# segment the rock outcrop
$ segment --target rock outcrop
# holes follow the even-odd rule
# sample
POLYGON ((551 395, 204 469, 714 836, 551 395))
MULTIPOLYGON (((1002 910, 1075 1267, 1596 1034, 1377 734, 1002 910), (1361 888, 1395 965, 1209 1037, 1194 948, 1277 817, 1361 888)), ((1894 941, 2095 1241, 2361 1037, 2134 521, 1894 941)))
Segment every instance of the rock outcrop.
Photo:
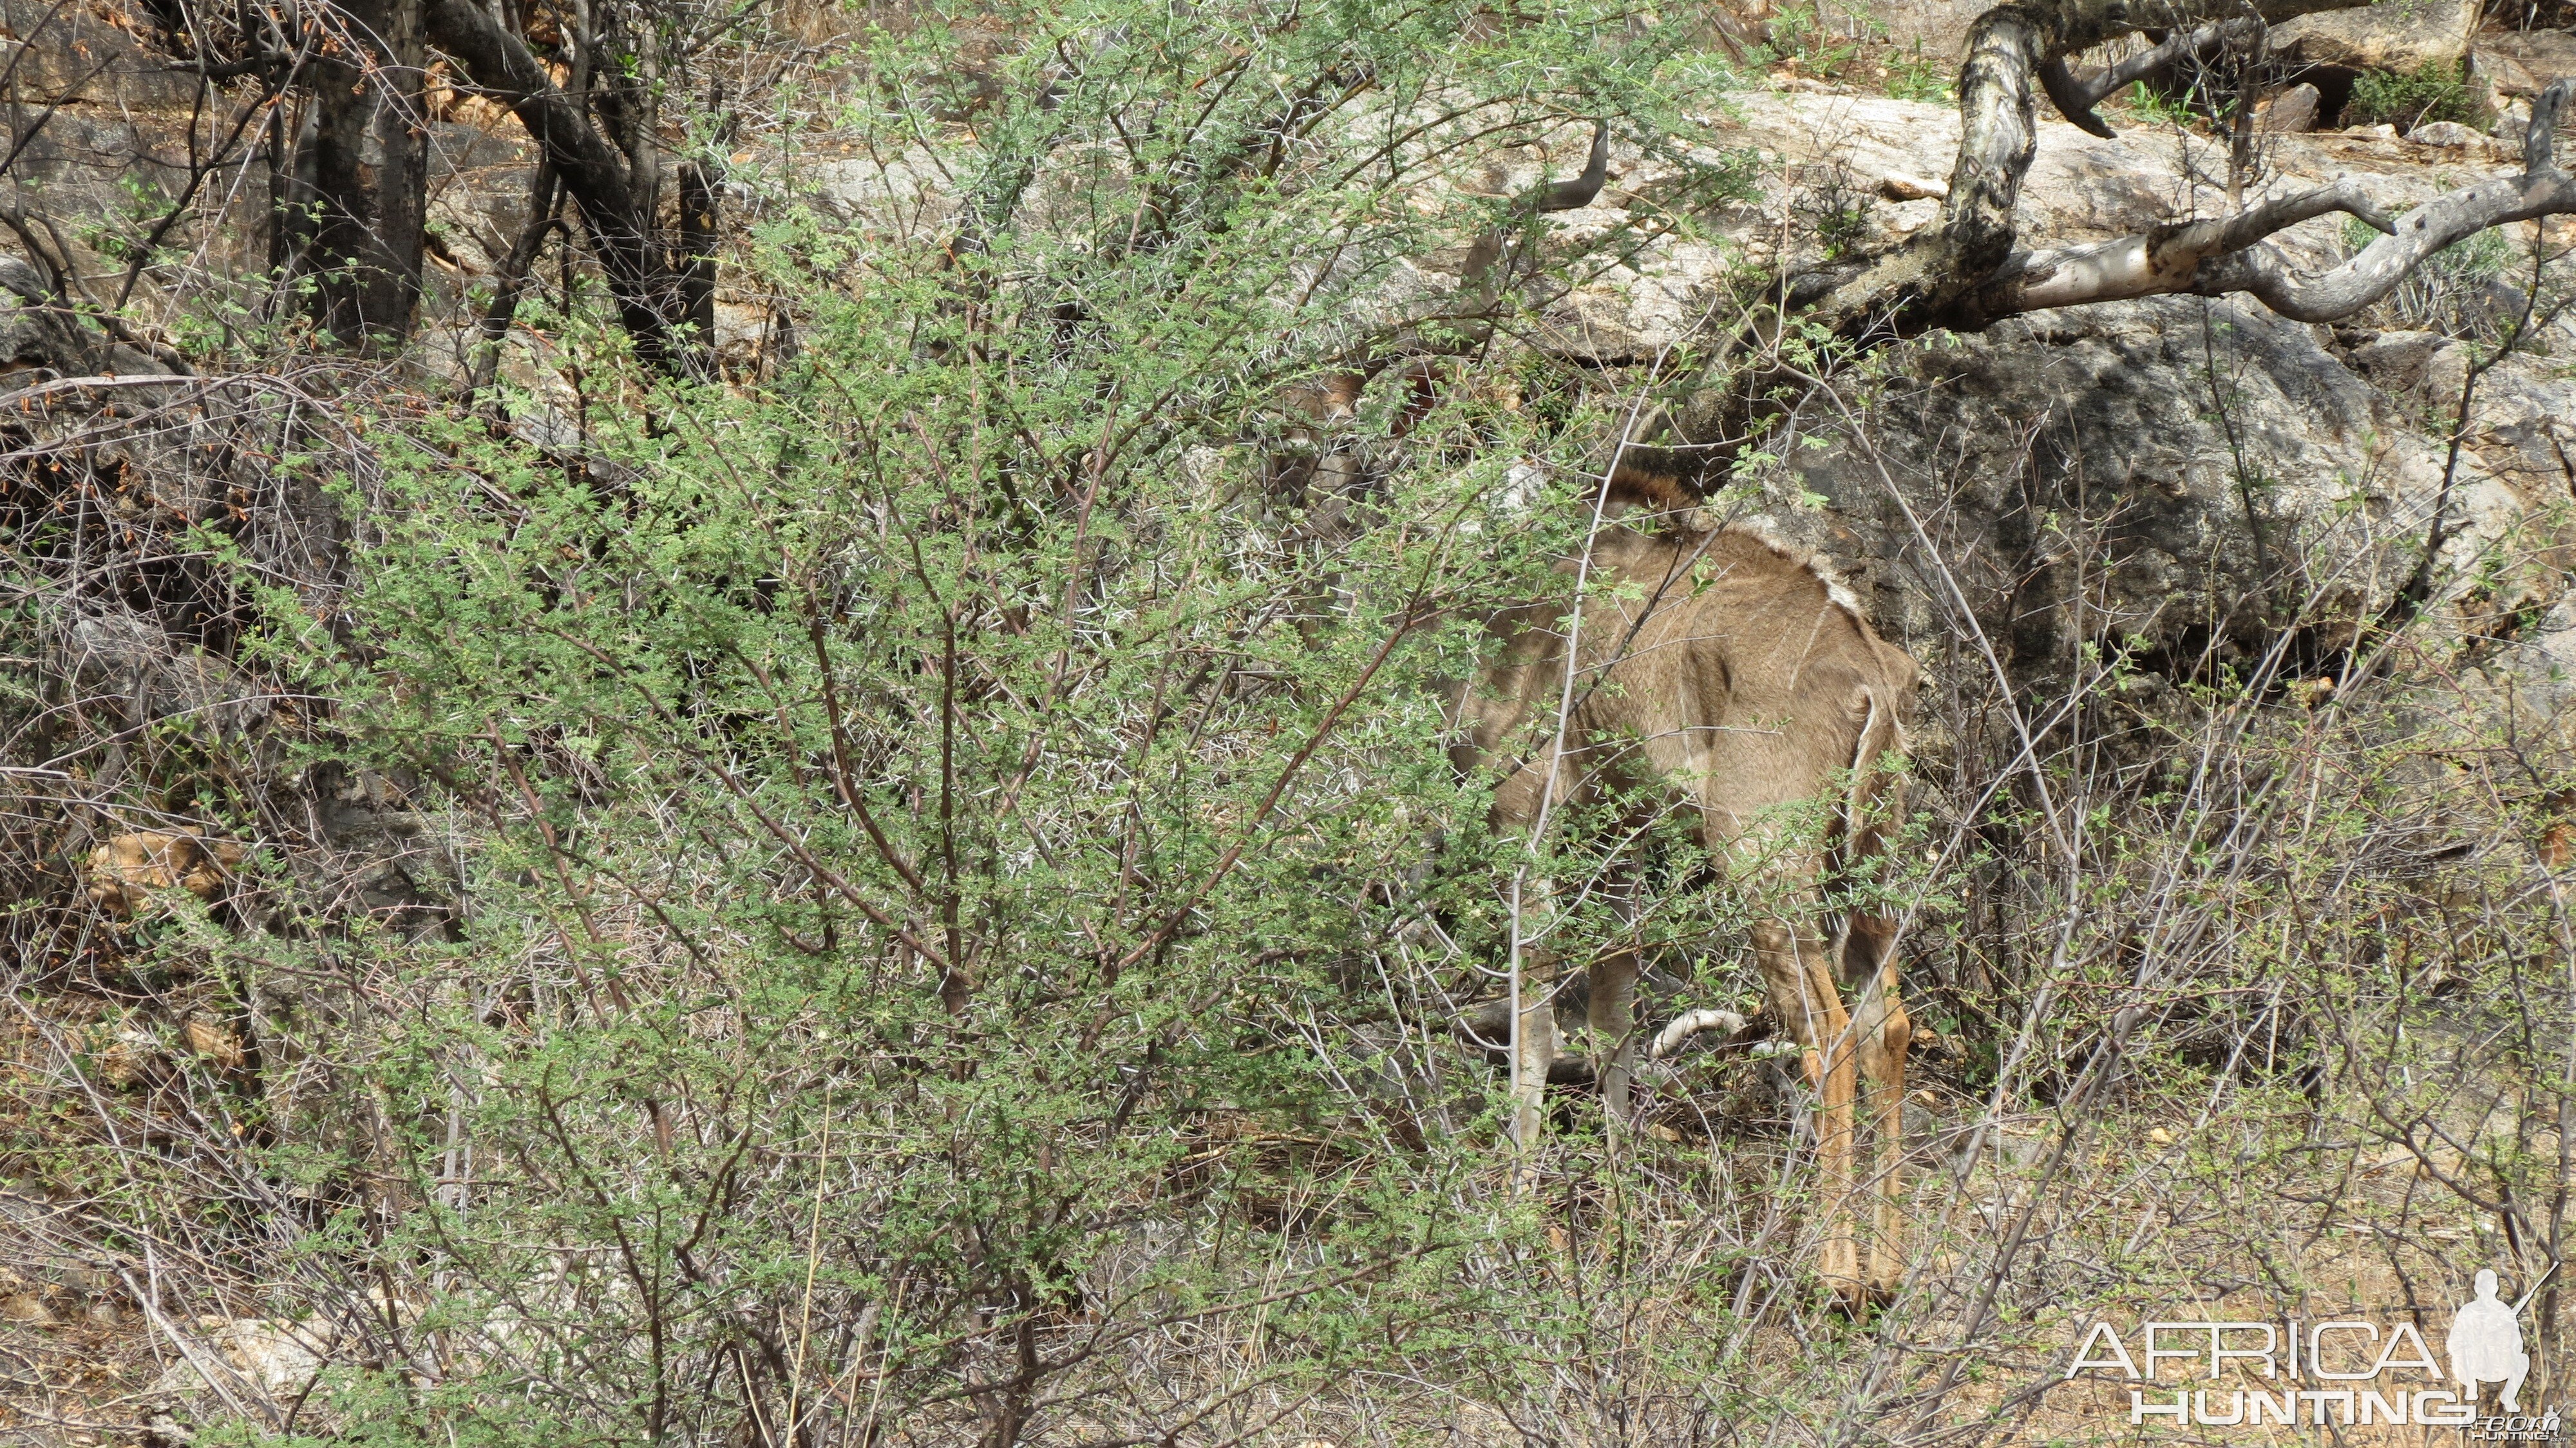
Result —
POLYGON ((2271 29, 2271 48, 2276 56, 2295 63, 2359 70, 2413 71, 2430 64, 2457 64, 2468 54, 2482 12, 2478 0, 2384 0, 2364 8, 2302 15, 2271 29))
POLYGON ((2498 96, 2530 97, 2546 87, 2555 80, 2576 74, 2576 34, 2554 30, 2515 31, 2502 30, 2479 37, 2474 60, 2479 74, 2498 96))
POLYGON ((1788 447, 1800 489, 1827 500, 1815 514, 1786 513, 1783 526, 1864 566, 1883 616, 1919 645, 1951 635, 1959 625, 1926 541, 1949 568, 1971 570, 1969 595, 2009 663, 2044 674, 2069 665, 2079 644, 2121 645, 2149 667, 2194 674, 2211 662, 2244 664, 2275 644, 2295 617, 2306 658, 2344 647, 2364 620, 2384 615, 2413 575, 2437 508, 2447 516, 2440 574, 2485 580, 2479 597, 2454 599, 2470 628, 2555 602, 2560 540, 2547 514, 2565 478, 2535 466, 2555 443, 2554 411, 2576 403, 2576 388, 2518 375, 2482 416, 2446 489, 2444 440, 2418 432, 2417 393, 2392 395, 2346 364, 2321 330, 2230 301, 2154 298, 2014 319, 1982 335, 1914 349, 1871 415, 1873 442, 1864 448, 1824 417, 1813 424, 1833 445, 1814 453, 1788 447))
POLYGON ((2314 129, 2319 119, 2321 92, 2312 84, 2304 82, 2292 87, 2258 107, 2260 129, 2268 133, 2281 134, 2303 133, 2314 129))
MULTIPOLYGON (((2025 670, 2065 666, 2079 642, 2112 643, 2175 673, 2252 656, 2277 643, 2294 615, 2302 658, 2330 653, 2410 583, 2437 510, 2445 517, 2438 567, 2446 629, 2501 645, 2558 602, 2575 440, 2576 386, 2553 362, 2514 360, 2487 374, 2447 488, 2443 473, 2468 350, 2433 332, 2331 331, 2285 320, 2250 302, 2166 297, 2027 315, 1972 337, 1935 336, 1904 348, 1866 414, 1873 447, 1859 448, 1837 401, 1814 395, 1795 406, 1773 451, 1792 461, 1749 506, 1796 540, 1844 560, 1873 595, 1883 629, 1925 647, 1959 627, 1947 585, 1928 574, 1927 533, 1949 560, 1973 559, 1980 623, 2025 670)), ((1756 150, 1765 162, 1762 198, 1704 218, 1715 234, 1664 246, 1626 273, 1567 297, 1550 315, 1555 345, 1611 363, 1660 355, 1701 326, 1732 265, 1795 266, 1814 257, 1776 255, 1784 219, 1831 206, 1858 247, 1885 246, 1934 221, 1940 203, 1885 181, 1946 175, 1959 124, 1948 108, 1871 97, 1761 94, 1734 97, 1703 143, 1756 150)), ((2096 240, 2226 208, 2224 151, 2205 138, 2132 126, 2107 141, 2046 121, 2018 215, 2025 246, 2096 240)), ((2334 135, 2271 138, 2257 196, 2353 178, 2395 212, 2479 173, 2511 170, 2512 159, 2473 133, 2407 140, 2334 135)), ((2295 264, 2324 269, 2349 254, 2344 219, 2330 216, 2281 235, 2276 244, 2295 264)), ((1658 178, 1640 162, 1566 227, 1614 226, 1658 178)), ((2458 288, 2496 285, 2464 274, 2458 288)))
POLYGON ((68 370, 86 371, 103 350, 98 339, 86 332, 33 266, 16 257, 0 257, 0 385, 20 385, 41 375, 59 375, 68 370))

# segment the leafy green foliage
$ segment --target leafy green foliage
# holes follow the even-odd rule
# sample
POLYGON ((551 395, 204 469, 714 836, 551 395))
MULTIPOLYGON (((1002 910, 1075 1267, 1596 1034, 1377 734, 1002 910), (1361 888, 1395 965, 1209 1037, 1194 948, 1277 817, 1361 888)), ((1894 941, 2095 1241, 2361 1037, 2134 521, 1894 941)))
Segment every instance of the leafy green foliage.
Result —
POLYGON ((1766 26, 1772 54, 1810 74, 1831 79, 1847 73, 1860 59, 1864 40, 1884 37, 1886 27, 1875 18, 1850 13, 1840 16, 1828 15, 1821 3, 1786 5, 1766 26))
MULTIPOLYGON (((1559 885, 1545 946, 1565 963, 1634 949, 1679 1000, 1750 1010, 1746 920, 1794 907, 1723 876, 1656 780, 1568 802, 1552 839, 1492 839, 1482 781, 1452 768, 1448 706, 1499 607, 1562 600, 1608 432, 1729 380, 1546 353, 1533 312, 1742 185, 1735 161, 1630 191, 1620 220, 1561 232, 1514 200, 1579 152, 1595 118, 1659 153, 1721 76, 1645 16, 1600 8, 1503 19, 1477 6, 1103 4, 923 13, 868 37, 840 137, 925 198, 844 220, 770 195, 737 277, 795 323, 788 360, 734 386, 644 375, 582 285, 528 308, 552 369, 492 416, 384 400, 255 456, 262 479, 337 475, 331 587, 297 592, 245 528, 148 537, 226 588, 227 665, 283 677, 308 726, 245 738, 192 715, 49 748, 139 819, 179 813, 264 845, 219 901, 172 887, 94 932, 100 968, 0 1114, 12 1178, 97 1224, 101 1259, 149 1273, 187 1243, 225 1323, 274 1322, 331 1345, 312 1373, 194 1434, 204 1442, 1265 1442, 1320 1419, 1339 1441, 1737 1442, 1791 1421, 1850 1437, 1923 1414, 2025 1436, 2065 1357, 2064 1313, 2197 1301, 2229 1274, 2303 1294, 2365 1238, 2405 1283, 2436 1282, 2457 1220, 2560 1253, 2568 1018, 2557 876, 2567 857, 2565 761, 2436 687, 2322 580, 2351 564, 2284 535, 2283 647, 2218 639, 2198 663, 2118 645, 1976 630, 2069 615, 2027 591, 2045 560, 2118 560, 2131 499, 2061 493, 2004 552, 1945 500, 1914 563, 1963 647, 1925 693, 1910 828, 1857 893, 1900 921, 1904 991, 1921 1032, 1902 1119, 1916 1152, 1908 1293, 1870 1325, 1816 1313, 1799 1061, 1736 1050, 1658 1066, 1644 1129, 1612 1133, 1568 1090, 1539 1160, 1497 1156, 1492 1076, 1450 1036, 1460 1009, 1496 995, 1516 872, 1559 885), (2373 1196, 2364 1156, 2402 1141, 2439 1153, 2441 1172, 2373 1196), (345 820, 274 823, 276 796, 356 819, 369 874, 333 873, 345 820), (1499 281, 1451 292, 1452 260, 1498 237, 1499 281), (2295 644, 2351 663, 2284 679, 2295 644)), ((1713 509, 1819 507, 1835 453, 1865 444, 1895 363, 1829 371, 1833 339, 1799 326, 1713 509)), ((159 525, 69 470, 9 499, 32 541, 85 568, 83 529, 159 525)), ((0 707, 16 722, 70 716, 33 667, 48 619, 20 603, 0 707)), ((1838 172, 1800 205, 1830 245, 1858 238, 1861 194, 1838 172)), ((2464 600, 2527 628, 2540 597, 2500 558, 2464 600)), ((1793 53, 1844 65, 1831 25, 1792 11, 1793 53)), ((202 337, 248 335, 252 313, 205 311, 202 337)), ((1783 811, 1804 839, 1834 824, 1814 800, 1783 811)), ((2249 519, 2275 475, 2238 458, 2249 519)))
MULTIPOLYGON (((1497 598, 1546 597, 1584 510, 1546 500, 1580 485, 1598 403, 1562 389, 1541 408, 1442 359, 1629 236, 1560 254, 1480 188, 1494 148, 1584 140, 1596 115, 1652 133, 1667 59, 1658 33, 1604 44, 1606 13, 1572 11, 1457 43, 1475 7, 1087 5, 1009 17, 1024 43, 968 99, 940 25, 883 38, 873 59, 887 113, 857 122, 891 148, 970 104, 973 128, 943 133, 960 208, 948 235, 898 245, 784 214, 762 236, 758 262, 779 292, 806 298, 794 363, 756 389, 651 384, 581 317, 552 319, 594 361, 573 395, 512 395, 579 447, 545 453, 478 420, 423 420, 340 490, 357 526, 344 664, 307 680, 339 719, 315 766, 413 782, 414 809, 471 840, 442 935, 240 945, 238 968, 260 993, 333 962, 371 981, 350 1039, 345 1016, 309 1014, 282 1029, 333 1083, 297 1135, 341 1144, 312 1167, 327 1221, 297 1249, 323 1276, 392 1261, 437 1284, 399 1328, 472 1362, 432 1390, 364 1369, 337 1371, 316 1408, 386 1440, 491 1443, 722 1437, 769 1417, 947 1424, 996 1444, 1058 1424, 1178 1425, 1220 1409, 1201 1385, 1124 1373, 1138 1344, 1247 1320, 1264 1392, 1293 1400, 1363 1363, 1509 1363, 1454 1278, 1470 1255, 1508 1249, 1527 1225, 1509 1201, 1460 1183, 1492 1170, 1484 1079, 1445 1037, 1505 920, 1475 782, 1446 753, 1445 683, 1470 675, 1497 598), (1408 298, 1414 261, 1517 227, 1516 272, 1500 298, 1408 298), (1322 379, 1378 373, 1347 415, 1300 402, 1322 379), (1453 943, 1430 967, 1386 968, 1428 924, 1453 943), (325 1131, 324 1118, 382 1102, 366 1134, 325 1131)), ((275 614, 267 647, 306 656, 311 621, 275 614)), ((1566 948, 1623 919, 1576 913, 1566 948)))
POLYGON ((2402 133, 2432 122, 2449 121, 2475 125, 2481 118, 2477 95, 2465 81, 2458 63, 2433 61, 2407 72, 2366 71, 2356 79, 2342 116, 2347 125, 2393 125, 2402 133))
MULTIPOLYGON (((2492 340, 2504 327, 2513 309, 2500 316, 2494 288, 2516 261, 2514 241, 2500 230, 2488 230, 2469 236, 2430 256, 2406 277, 2378 308, 2402 326, 2435 328, 2456 335, 2492 340)), ((2377 240, 2381 233, 2356 219, 2346 218, 2340 236, 2348 253, 2357 253, 2377 240)), ((2430 432, 2446 430, 2448 422, 2429 425, 2430 432)))
POLYGON ((2122 97, 2124 104, 2150 124, 2188 127, 2197 119, 2198 113, 2193 106, 2191 94, 2176 98, 2141 80, 2130 86, 2122 97))
POLYGON ((1954 103, 1955 67, 1940 58, 1928 57, 1922 53, 1921 43, 1917 40, 1911 54, 1891 63, 1887 92, 1892 98, 1944 105, 1954 103))

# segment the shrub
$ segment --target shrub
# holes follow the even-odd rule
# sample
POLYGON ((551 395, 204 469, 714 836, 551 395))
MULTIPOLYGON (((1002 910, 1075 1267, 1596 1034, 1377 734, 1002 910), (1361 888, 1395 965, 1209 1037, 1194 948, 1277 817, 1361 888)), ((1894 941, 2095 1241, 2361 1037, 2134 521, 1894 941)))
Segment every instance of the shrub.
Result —
MULTIPOLYGON (((2514 258, 2514 245, 2501 231, 2476 233, 2431 256, 2394 289, 2379 307, 2388 325, 2438 330, 2454 335, 2490 337, 2515 312, 2509 287, 2499 304, 2498 285, 2514 258)), ((2380 233, 2356 219, 2347 218, 2342 230, 2345 250, 2356 254, 2378 239, 2380 233)))
MULTIPOLYGON (((1524 1256, 1528 1214, 1466 1179, 1491 1168, 1482 1071, 1459 1062, 1442 1029, 1504 916, 1488 896, 1483 799, 1447 763, 1439 682, 1469 672, 1490 601, 1545 592, 1580 508, 1531 508, 1523 473, 1580 481, 1599 416, 1553 405, 1523 417, 1465 384, 1426 411, 1391 372, 1330 423, 1280 399, 1472 313, 1404 300, 1410 259, 1456 251, 1506 221, 1502 202, 1471 190, 1496 142, 1580 141, 1594 115, 1664 134, 1661 35, 1603 46, 1614 12, 1574 14, 1461 47, 1477 6, 1112 4, 1032 16, 971 137, 894 106, 869 134, 889 154, 933 133, 973 212, 956 230, 855 240, 809 212, 781 215, 747 263, 802 310, 796 361, 756 388, 655 380, 580 315, 550 319, 585 369, 563 393, 510 400, 579 418, 580 446, 543 452, 480 421, 379 412, 380 465, 344 473, 353 650, 332 650, 283 596, 255 645, 335 706, 313 767, 415 782, 409 804, 461 850, 451 915, 420 938, 312 911, 317 929, 137 942, 159 964, 196 941, 275 1060, 305 1063, 301 1096, 243 1094, 216 1145, 249 1165, 282 1319, 383 1281, 441 1378, 425 1398, 395 1353, 340 1360, 309 1392, 306 1419, 385 1443, 737 1442, 796 1441, 1178 1437, 1260 1398, 1292 1405, 1364 1366, 1442 1378, 1452 1357, 1521 1370, 1456 1285, 1482 1257, 1524 1256), (1151 1354, 1214 1335, 1255 1345, 1271 1364, 1230 1384, 1153 1370, 1151 1354), (1380 969, 1432 920, 1461 953, 1380 969)), ((955 58, 925 29, 870 54, 885 91, 926 109, 955 58)), ((186 1216, 187 1179, 134 1169, 118 1221, 186 1216)), ((89 1180, 77 1141, 27 1169, 58 1185, 89 1180)), ((1530 246, 1514 280, 1546 286, 1573 247, 1530 246)), ((208 1261, 241 1256, 238 1221, 197 1238, 208 1261)))
POLYGON ((2391 124, 2403 132, 2438 120, 2473 124, 2482 119, 2476 96, 2456 63, 2429 62, 2410 72, 2367 71, 2357 80, 2343 114, 2346 124, 2391 124))

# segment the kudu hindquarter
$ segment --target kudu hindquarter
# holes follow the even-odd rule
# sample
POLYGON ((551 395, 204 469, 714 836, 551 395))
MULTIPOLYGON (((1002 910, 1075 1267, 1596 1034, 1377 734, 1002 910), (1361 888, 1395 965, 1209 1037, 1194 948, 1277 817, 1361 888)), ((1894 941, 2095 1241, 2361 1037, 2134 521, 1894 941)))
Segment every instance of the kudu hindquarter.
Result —
MULTIPOLYGON (((1899 755, 1917 671, 1910 656, 1878 638, 1852 599, 1811 563, 1749 530, 1646 532, 1612 524, 1594 540, 1588 596, 1574 615, 1558 604, 1513 610, 1493 620, 1499 654, 1461 696, 1464 764, 1496 773, 1494 825, 1507 833, 1534 834, 1550 815, 1602 799, 1613 775, 1662 783, 1694 810, 1701 846, 1759 908, 1751 937, 1773 1019, 1792 1033, 1817 1102, 1822 1276, 1853 1305, 1890 1291, 1902 1273, 1897 1226, 1902 1102, 1909 1027, 1894 981, 1892 920, 1835 898, 1885 850, 1901 804, 1902 780, 1881 762, 1899 755), (1865 1256, 1856 1226, 1856 1190, 1871 1198, 1865 1256), (1875 1144, 1868 1182, 1855 1176, 1864 1130, 1875 1144)), ((1565 964, 1543 945, 1525 949, 1514 1046, 1512 1138, 1523 1151, 1536 1146, 1544 1122, 1541 1097, 1559 1042, 1550 998, 1565 964)), ((1625 1116, 1634 1052, 1635 953, 1616 950, 1589 960, 1588 1023, 1608 1052, 1599 1074, 1613 1118, 1625 1116)), ((1543 941, 1548 887, 1524 889, 1522 939, 1543 941)))

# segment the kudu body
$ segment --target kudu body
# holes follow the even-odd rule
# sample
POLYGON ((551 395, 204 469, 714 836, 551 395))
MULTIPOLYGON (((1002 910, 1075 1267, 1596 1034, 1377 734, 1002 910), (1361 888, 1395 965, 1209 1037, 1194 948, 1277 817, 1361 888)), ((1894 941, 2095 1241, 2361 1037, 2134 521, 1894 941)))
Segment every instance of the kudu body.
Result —
MULTIPOLYGON (((1649 532, 1612 522, 1592 540, 1586 596, 1573 612, 1554 604, 1509 610, 1492 620, 1499 652, 1460 696, 1461 764, 1495 774, 1494 825, 1505 832, 1535 836, 1550 816, 1600 799, 1614 778, 1659 782, 1682 795, 1712 862, 1762 904, 1751 937, 1772 1015, 1793 1037, 1814 1093, 1823 1214, 1819 1268, 1834 1291, 1852 1305, 1889 1292, 1901 1274, 1897 1198, 1908 1021, 1897 996, 1889 918, 1827 898, 1884 852, 1901 800, 1901 781, 1881 763, 1900 752, 1917 673, 1909 655, 1878 638, 1853 600, 1811 563, 1749 530, 1649 532), (1823 805, 1823 834, 1792 821, 1808 801, 1823 805), (1869 1180, 1856 1177, 1863 1131, 1875 1142, 1869 1180), (1872 1201, 1865 1248, 1854 1225, 1863 1191, 1872 1201)), ((1625 1118, 1635 1047, 1633 951, 1568 962, 1547 946, 1548 885, 1524 881, 1516 944, 1521 966, 1512 1045, 1513 1142, 1529 1151, 1543 1130, 1542 1094, 1559 1046, 1551 995, 1569 965, 1589 970, 1588 1024, 1607 1052, 1598 1072, 1613 1119, 1625 1118)))
MULTIPOLYGON (((1779 906, 1751 932, 1772 1016, 1792 1033, 1819 1105, 1816 1117, 1824 1207, 1820 1269, 1837 1294, 1855 1305, 1892 1287, 1901 1271, 1895 1211, 1908 1022, 1896 995, 1890 920, 1848 907, 1827 930, 1825 892, 1882 853, 1902 792, 1880 760, 1900 750, 1917 672, 1909 656, 1878 638, 1854 602, 1808 561, 1745 529, 1652 531, 1616 523, 1594 537, 1588 571, 1614 587, 1590 590, 1576 612, 1538 605, 1497 614, 1498 658, 1460 693, 1461 765, 1496 771, 1495 825, 1529 837, 1543 832, 1551 810, 1588 803, 1616 773, 1667 781, 1696 809, 1701 842, 1715 863, 1779 906), (1875 1139, 1867 1264, 1854 1228, 1860 1129, 1875 1139), (1821 839, 1802 839, 1785 817, 1831 791, 1831 823, 1821 839)), ((1530 219, 1591 204, 1607 179, 1608 129, 1597 124, 1582 173, 1526 191, 1503 222, 1476 239, 1461 269, 1460 320, 1443 346, 1412 336, 1380 349, 1370 362, 1328 372, 1288 403, 1324 431, 1354 415, 1361 391, 1388 367, 1403 366, 1408 397, 1397 436, 1432 402, 1446 358, 1483 344, 1497 298, 1515 284, 1530 219)), ((1535 1148, 1559 1041, 1552 998, 1561 964, 1525 923, 1515 922, 1516 996, 1509 1007, 1514 1143, 1535 1148)), ((1619 952, 1586 963, 1591 1033, 1613 1044, 1596 1074, 1614 1116, 1624 1118, 1635 1056, 1636 956, 1619 952)), ((1327 449, 1306 459, 1282 458, 1272 486, 1327 514, 1309 527, 1343 528, 1342 503, 1366 470, 1360 459, 1327 449)), ((1664 1030, 1656 1054, 1692 1032, 1741 1025, 1729 1012, 1698 1011, 1664 1030)), ((1669 510, 1675 489, 1621 473, 1631 495, 1669 510)))

